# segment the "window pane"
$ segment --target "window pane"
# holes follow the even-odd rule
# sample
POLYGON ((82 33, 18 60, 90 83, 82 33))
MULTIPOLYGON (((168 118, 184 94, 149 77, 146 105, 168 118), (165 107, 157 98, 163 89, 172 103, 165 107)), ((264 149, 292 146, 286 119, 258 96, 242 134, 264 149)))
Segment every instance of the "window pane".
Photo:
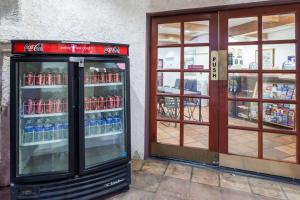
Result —
POLYGON ((234 154, 238 155, 242 155, 256 157, 258 156, 258 133, 254 131, 243 130, 229 129, 228 130, 228 152, 234 154))
POLYGON ((262 35, 263 40, 278 40, 295 39, 295 14, 293 13, 291 14, 277 15, 263 16, 262 20, 263 30, 263 37, 262 35))
POLYGON ((258 127, 257 119, 258 113, 258 105, 256 102, 252 102, 232 101, 228 101, 228 124, 231 125, 235 126, 252 127, 258 127))
POLYGON ((243 18, 237 18, 229 19, 228 24, 228 32, 229 36, 228 41, 231 42, 240 42, 253 41, 257 41, 258 35, 258 18, 256 17, 247 17, 243 18))
POLYGON ((184 98, 184 120, 194 121, 203 122, 209 122, 209 101, 208 99, 190 98, 186 98, 188 97, 184 98))
POLYGON ((241 97, 248 98, 257 98, 258 88, 258 78, 257 74, 235 73, 229 73, 228 76, 228 91, 229 97, 236 97, 243 98, 241 97))
POLYGON ((258 62, 256 56, 258 47, 256 46, 258 45, 244 45, 242 46, 228 46, 228 69, 231 70, 237 69, 250 70, 254 70, 258 69, 258 62))
POLYGON ((287 161, 296 162, 296 136, 294 135, 275 134, 271 133, 265 133, 267 132, 263 133, 263 157, 269 159, 287 161))
POLYGON ((184 50, 184 68, 187 69, 209 69, 209 47, 185 47, 184 50))
POLYGON ((180 110, 180 98, 178 97, 166 97, 158 96, 157 99, 157 117, 160 118, 176 120, 176 119, 179 120, 180 110))
POLYGON ((157 69, 179 69, 180 67, 180 48, 158 48, 158 56, 157 69))
POLYGON ((268 70, 295 70, 295 64, 296 60, 295 51, 295 44, 272 44, 268 45, 263 45, 263 59, 262 63, 263 65, 263 69, 268 70))
POLYGON ((295 78, 295 74, 264 74, 263 77, 263 98, 266 99, 278 99, 295 100, 296 91, 295 82, 296 82, 295 78))
POLYGON ((206 149, 208 149, 209 139, 209 126, 197 125, 185 124, 184 127, 184 146, 191 147, 206 149))
POLYGON ((157 93, 167 93, 180 94, 180 72, 158 72, 157 75, 157 93))
POLYGON ((184 37, 185 43, 209 43, 209 21, 195 21, 193 22, 185 22, 184 25, 184 37))
POLYGON ((180 23, 169 23, 167 24, 159 24, 158 27, 158 44, 161 45, 175 44, 179 44, 180 42, 180 23))
POLYGON ((179 145, 180 131, 180 124, 178 123, 171 122, 157 121, 157 142, 160 143, 176 145, 179 145))
POLYGON ((263 106, 263 118, 264 126, 262 127, 269 129, 278 129, 291 130, 295 130, 296 128, 296 105, 294 104, 282 104, 264 103, 263 106))
POLYGON ((185 73, 184 74, 184 94, 187 95, 209 95, 209 73, 205 72, 187 72, 185 73))

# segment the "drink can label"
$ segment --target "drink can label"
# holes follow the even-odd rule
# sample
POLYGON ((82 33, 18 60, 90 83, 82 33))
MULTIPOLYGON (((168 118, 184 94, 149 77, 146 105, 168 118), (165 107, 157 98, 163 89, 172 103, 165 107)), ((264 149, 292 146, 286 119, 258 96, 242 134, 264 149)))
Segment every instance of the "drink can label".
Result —
POLYGON ((95 70, 92 74, 92 84, 97 84, 98 82, 98 74, 95 70))
POLYGON ((35 104, 34 100, 30 99, 29 99, 23 103, 24 114, 29 115, 30 115, 34 114, 35 110, 35 104))
POLYGON ((114 75, 114 82, 119 83, 117 82, 121 82, 121 76, 119 72, 115 72, 114 75))
POLYGON ((114 98, 110 96, 109 97, 108 96, 106 100, 107 108, 107 109, 111 109, 114 108, 114 98))
POLYGON ((98 98, 99 104, 99 109, 101 110, 105 109, 105 98, 101 96, 98 98))
POLYGON ((24 81, 26 86, 33 86, 34 84, 34 73, 30 72, 26 73, 24 75, 24 81))
POLYGON ((62 100, 61 99, 57 99, 55 100, 54 101, 54 111, 55 113, 59 113, 63 112, 62 104, 62 100))
POLYGON ((99 75, 99 82, 101 83, 105 83, 106 81, 106 76, 104 72, 100 72, 99 75))
POLYGON ((92 102, 92 109, 94 110, 98 110, 99 108, 99 99, 96 97, 95 97, 91 100, 92 102))
POLYGON ((35 101, 35 113, 38 114, 43 114, 44 112, 44 102, 40 99, 39 99, 35 101))
POLYGON ((58 85, 62 85, 63 83, 63 77, 61 73, 56 73, 55 76, 55 84, 58 85))
POLYGON ((62 108, 63 112, 68 112, 68 105, 66 100, 64 99, 61 100, 62 108))
POLYGON ((114 81, 113 78, 113 73, 112 72, 108 72, 106 75, 106 82, 108 83, 112 83, 114 81))
POLYGON ((91 110, 91 99, 88 97, 86 97, 85 100, 85 110, 87 111, 91 110))
POLYGON ((53 85, 54 80, 53 82, 53 76, 51 72, 49 72, 45 74, 45 85, 53 85))
POLYGON ((114 104, 115 108, 120 108, 121 106, 121 96, 115 96, 114 99, 114 104))
POLYGON ((45 83, 45 75, 43 73, 39 73, 35 75, 35 85, 44 85, 45 83))
POLYGON ((45 112, 48 113, 53 113, 54 111, 54 104, 53 100, 49 99, 50 100, 46 100, 45 103, 45 112))

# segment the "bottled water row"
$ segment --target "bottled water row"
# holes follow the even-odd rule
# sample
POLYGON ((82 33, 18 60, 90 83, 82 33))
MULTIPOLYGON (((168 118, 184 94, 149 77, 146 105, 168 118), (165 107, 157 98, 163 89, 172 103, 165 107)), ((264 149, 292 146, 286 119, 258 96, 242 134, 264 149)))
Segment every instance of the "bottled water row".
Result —
POLYGON ((85 122, 85 135, 88 136, 99 135, 109 133, 122 131, 122 122, 120 116, 117 114, 113 115, 113 117, 110 113, 106 116, 100 115, 99 116, 93 115, 86 115, 85 122))
POLYGON ((40 119, 36 120, 27 120, 24 126, 22 137, 22 144, 32 143, 36 143, 40 142, 57 140, 66 139, 68 138, 68 133, 69 125, 67 119, 68 118, 56 118, 56 120, 52 120, 48 119, 44 120, 40 119))

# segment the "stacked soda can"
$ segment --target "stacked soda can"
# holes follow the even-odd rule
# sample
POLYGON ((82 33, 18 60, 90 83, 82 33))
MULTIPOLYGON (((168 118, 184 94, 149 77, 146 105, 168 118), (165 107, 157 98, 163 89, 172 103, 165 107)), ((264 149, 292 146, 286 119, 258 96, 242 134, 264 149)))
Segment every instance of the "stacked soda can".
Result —
POLYGON ((87 84, 92 84, 109 83, 116 83, 121 82, 121 74, 118 72, 99 72, 95 71, 90 73, 89 72, 85 72, 84 75, 84 83, 87 84))
POLYGON ((34 86, 53 85, 63 85, 68 83, 67 74, 63 73, 59 73, 47 72, 46 73, 42 72, 35 73, 31 72, 26 72, 28 73, 24 73, 24 85, 27 86, 34 86))
POLYGON ((49 99, 45 100, 39 99, 32 100, 34 99, 29 99, 23 102, 23 112, 25 115, 42 114, 58 113, 67 112, 68 110, 67 101, 66 103, 65 99, 61 99, 57 98, 58 99, 49 99))
POLYGON ((85 97, 84 101, 84 105, 85 111, 96 110, 111 109, 116 108, 120 108, 122 105, 121 100, 122 102, 122 97, 120 96, 112 96, 104 97, 101 96, 97 97, 85 97))

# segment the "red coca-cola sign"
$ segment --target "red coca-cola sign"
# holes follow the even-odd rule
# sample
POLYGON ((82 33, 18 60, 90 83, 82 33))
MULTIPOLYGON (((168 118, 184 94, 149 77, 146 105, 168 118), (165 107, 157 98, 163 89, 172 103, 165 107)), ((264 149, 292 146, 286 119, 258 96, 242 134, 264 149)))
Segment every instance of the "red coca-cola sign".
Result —
POLYGON ((43 44, 41 43, 29 43, 31 42, 27 43, 25 41, 24 47, 24 51, 27 52, 31 53, 36 52, 40 53, 43 52, 43 44))
POLYGON ((105 46, 104 49, 104 54, 120 54, 120 50, 119 46, 105 46))

